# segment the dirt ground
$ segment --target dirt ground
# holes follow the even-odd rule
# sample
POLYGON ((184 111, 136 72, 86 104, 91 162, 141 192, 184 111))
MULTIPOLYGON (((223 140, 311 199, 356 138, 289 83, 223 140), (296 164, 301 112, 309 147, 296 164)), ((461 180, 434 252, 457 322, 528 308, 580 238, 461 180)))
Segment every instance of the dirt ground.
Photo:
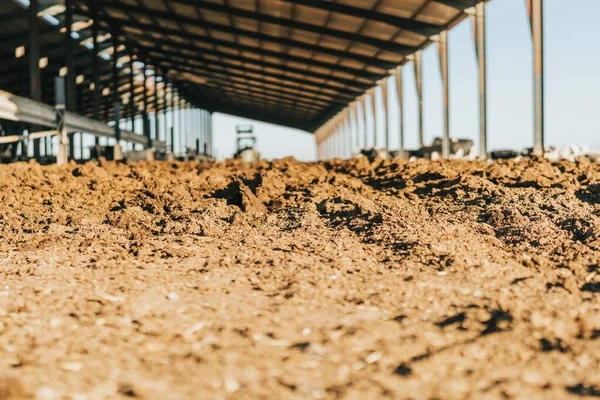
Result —
POLYGON ((459 399, 506 398, 549 399, 600 397, 600 165, 584 160, 575 163, 528 160, 500 163, 357 160, 308 164, 288 159, 248 167, 226 162, 212 166, 190 163, 86 164, 57 168, 24 163, 0 167, 0 399, 114 399, 130 397, 152 399, 459 399))

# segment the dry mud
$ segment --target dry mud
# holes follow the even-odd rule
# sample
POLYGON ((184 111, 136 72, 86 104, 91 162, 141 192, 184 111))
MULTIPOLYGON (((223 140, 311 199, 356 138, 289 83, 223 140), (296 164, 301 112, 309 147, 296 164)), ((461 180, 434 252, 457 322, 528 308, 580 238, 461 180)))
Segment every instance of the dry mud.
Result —
POLYGON ((527 160, 515 163, 369 161, 365 159, 308 164, 286 159, 254 166, 225 163, 209 166, 191 163, 85 164, 59 168, 20 163, 0 168, 0 399, 111 399, 132 397, 154 399, 269 399, 273 398, 382 399, 578 398, 600 396, 600 165, 583 160, 574 163, 527 160))

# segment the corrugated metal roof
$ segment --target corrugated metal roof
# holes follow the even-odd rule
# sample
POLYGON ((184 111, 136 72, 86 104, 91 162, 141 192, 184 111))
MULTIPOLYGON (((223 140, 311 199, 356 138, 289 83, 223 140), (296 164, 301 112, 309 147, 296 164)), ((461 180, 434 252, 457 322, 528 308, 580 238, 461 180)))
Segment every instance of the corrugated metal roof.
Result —
MULTIPOLYGON (((430 37, 451 26, 464 17, 464 10, 482 0, 169 0, 74 0, 81 42, 90 36, 90 7, 99 6, 102 31, 110 33, 118 26, 120 43, 158 71, 172 78, 191 101, 204 108, 313 131, 388 74, 390 70, 406 62, 406 57, 430 43, 430 37)), ((20 8, 7 0, 0 0, 0 22, 3 36, 8 38, 0 47, 0 58, 13 51, 16 44, 26 41, 26 12, 19 18, 20 8)), ((47 34, 42 45, 42 54, 51 53, 55 69, 64 63, 60 58, 61 34, 49 24, 42 29, 47 34)), ((10 77, 19 74, 19 61, 0 66, 0 86, 10 84, 10 77)), ((91 69, 91 59, 82 47, 78 52, 77 66, 85 76, 91 69)), ((61 1, 41 1, 42 10, 55 6, 54 15, 61 23, 65 18, 60 9, 61 1)), ((80 95, 85 96, 85 86, 80 95)))

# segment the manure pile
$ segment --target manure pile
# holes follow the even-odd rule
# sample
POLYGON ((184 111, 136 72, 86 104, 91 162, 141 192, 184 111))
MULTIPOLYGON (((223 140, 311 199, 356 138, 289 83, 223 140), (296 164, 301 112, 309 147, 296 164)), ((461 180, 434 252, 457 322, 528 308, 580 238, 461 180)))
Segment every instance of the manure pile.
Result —
POLYGON ((287 398, 346 399, 564 398, 600 395, 600 165, 583 160, 574 163, 527 159, 517 163, 368 161, 364 159, 307 164, 287 159, 250 166, 229 162, 209 166, 191 163, 84 164, 57 168, 24 163, 0 167, 0 399, 96 399, 130 397, 153 399, 287 398))

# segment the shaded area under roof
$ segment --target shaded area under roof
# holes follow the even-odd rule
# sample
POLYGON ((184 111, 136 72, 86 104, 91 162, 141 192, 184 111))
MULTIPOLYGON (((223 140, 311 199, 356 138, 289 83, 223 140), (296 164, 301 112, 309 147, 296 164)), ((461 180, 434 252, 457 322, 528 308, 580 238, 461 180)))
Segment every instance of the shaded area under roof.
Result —
MULTIPOLYGON (((74 0, 79 45, 91 36, 90 22, 92 7, 98 7, 101 32, 106 35, 116 31, 128 54, 131 50, 140 59, 174 81, 184 96, 197 106, 210 110, 269 122, 313 132, 378 81, 389 75, 389 71, 406 62, 408 56, 430 44, 432 36, 452 26, 465 17, 464 10, 483 0, 168 0, 74 0)), ((23 67, 27 60, 14 58, 15 48, 27 42, 27 11, 14 0, 0 0, 0 24, 4 38, 0 44, 0 88, 17 93, 26 92, 27 74, 23 67)), ((52 99, 52 78, 64 64, 64 33, 47 20, 40 19, 41 57, 49 57, 49 65, 42 73, 45 99, 52 99)), ((93 56, 86 46, 76 46, 76 71, 86 79, 79 85, 78 102, 81 114, 92 114, 89 86, 93 56)), ((63 0, 40 0, 40 8, 64 24, 63 0)), ((103 61, 101 81, 109 85, 111 68, 108 61, 103 61)), ((110 113, 110 98, 102 104, 107 117, 110 113)), ((100 44, 108 49, 111 45, 108 39, 100 44)))

